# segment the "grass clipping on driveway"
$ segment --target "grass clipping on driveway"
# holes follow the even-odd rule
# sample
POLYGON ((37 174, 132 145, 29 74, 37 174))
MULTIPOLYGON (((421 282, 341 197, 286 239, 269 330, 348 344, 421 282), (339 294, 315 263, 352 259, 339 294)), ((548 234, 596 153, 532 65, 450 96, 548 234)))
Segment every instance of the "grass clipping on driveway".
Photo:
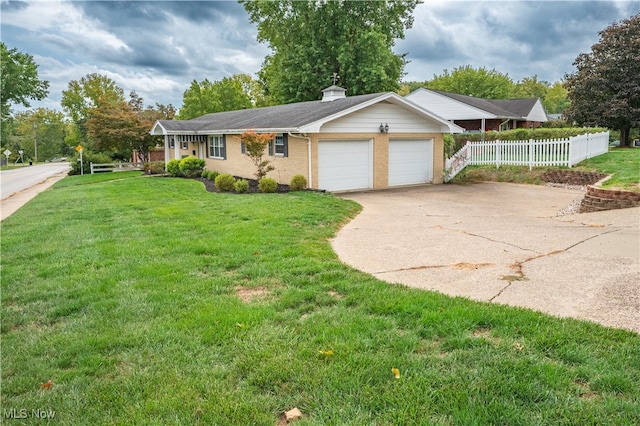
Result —
POLYGON ((633 424, 640 416, 640 335, 575 320, 562 320, 522 309, 479 303, 384 283, 339 263, 327 240, 360 209, 356 204, 327 194, 309 193, 235 195, 207 193, 199 182, 172 178, 145 178, 136 173, 68 177, 43 193, 2 223, 2 405, 4 417, 55 415, 55 424, 203 424, 272 425, 283 422, 283 413, 299 410, 302 416, 293 422, 303 424, 633 424))

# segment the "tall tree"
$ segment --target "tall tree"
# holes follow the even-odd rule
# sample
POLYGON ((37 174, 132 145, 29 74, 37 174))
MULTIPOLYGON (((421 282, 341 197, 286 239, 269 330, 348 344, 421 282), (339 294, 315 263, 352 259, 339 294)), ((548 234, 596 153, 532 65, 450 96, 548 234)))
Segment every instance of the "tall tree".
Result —
POLYGON ((352 95, 397 90, 405 63, 404 55, 395 54, 392 50, 396 39, 404 37, 404 31, 413 25, 412 13, 420 0, 354 1, 339 0, 335 1, 316 0, 310 1, 285 0, 276 2, 240 0, 253 23, 258 25, 258 40, 269 44, 273 53, 266 58, 260 72, 261 79, 274 103, 287 103, 319 99, 322 89, 328 86, 334 73, 339 77, 338 83, 352 95))
POLYGON ((568 98, 568 91, 564 86, 562 82, 555 82, 552 86, 548 88, 547 92, 542 102, 545 109, 548 113, 556 114, 561 113, 569 106, 570 102, 568 98))
POLYGON ((427 88, 482 98, 493 99, 507 99, 513 96, 515 87, 514 83, 509 76, 494 69, 489 70, 483 67, 476 69, 469 65, 465 65, 460 67, 454 68, 450 73, 446 68, 442 75, 436 76, 430 81, 425 84, 427 88))
POLYGON ((70 139, 76 144, 88 145, 88 148, 92 148, 90 139, 87 135, 87 128, 86 123, 90 116, 90 112, 94 109, 99 109, 111 103, 118 104, 125 101, 124 92, 113 80, 106 76, 95 73, 85 75, 79 80, 73 80, 68 83, 68 89, 62 92, 61 104, 63 109, 72 120, 74 128, 69 134, 70 139))
POLYGON ((261 96, 258 84, 248 74, 240 74, 229 77, 225 77, 220 81, 211 82, 207 79, 199 83, 195 79, 191 84, 189 88, 184 92, 183 99, 183 105, 178 115, 179 119, 185 120, 195 118, 210 113, 236 110, 255 107, 258 102, 261 102, 261 96))
POLYGON ((4 120, 10 113, 10 104, 19 104, 25 107, 31 107, 29 100, 40 100, 45 98, 48 94, 49 82, 38 78, 38 66, 34 61, 32 56, 24 53, 19 52, 16 48, 8 49, 4 43, 0 42, 0 59, 1 67, 0 90, 0 104, 1 116, 4 120))
POLYGON ((526 77, 516 83, 511 97, 518 98, 537 98, 544 99, 548 91, 550 86, 549 82, 545 81, 539 81, 537 75, 530 77, 526 77))
POLYGON ((115 102, 101 103, 98 107, 90 109, 87 124, 88 134, 92 140, 94 150, 111 153, 112 157, 130 158, 133 151, 137 152, 139 158, 144 162, 149 161, 149 151, 159 143, 159 137, 148 134, 156 120, 173 118, 175 111, 172 107, 159 106, 162 108, 147 107, 143 110, 143 100, 135 91, 130 94, 130 102, 115 102))
POLYGON ((629 135, 631 128, 640 128, 640 13, 619 23, 614 23, 599 32, 600 40, 591 47, 591 53, 582 53, 574 61, 577 71, 565 76, 568 94, 571 104, 565 112, 567 118, 583 125, 600 125, 620 130, 620 142, 622 146, 631 146, 629 135))
POLYGON ((39 108, 32 111, 27 111, 16 114, 14 121, 14 134, 12 138, 15 141, 14 146, 19 149, 24 151, 24 158, 35 159, 36 149, 38 161, 46 160, 50 160, 54 158, 70 155, 73 149, 65 143, 66 127, 64 116, 62 112, 44 108, 39 108))
POLYGON ((73 121, 77 123, 89 119, 89 111, 94 108, 99 108, 101 104, 110 103, 117 103, 125 101, 124 91, 109 77, 95 73, 84 76, 79 80, 73 80, 68 83, 68 89, 62 92, 61 104, 66 113, 70 116, 73 121))

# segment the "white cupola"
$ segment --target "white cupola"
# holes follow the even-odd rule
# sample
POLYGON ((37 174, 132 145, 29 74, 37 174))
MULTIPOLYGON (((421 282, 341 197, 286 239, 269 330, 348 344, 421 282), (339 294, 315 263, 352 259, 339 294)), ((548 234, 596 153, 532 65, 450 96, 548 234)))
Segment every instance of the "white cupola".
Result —
POLYGON ((322 91, 323 95, 322 102, 328 102, 333 101, 337 99, 341 99, 346 98, 346 89, 340 87, 335 84, 323 90, 322 91))

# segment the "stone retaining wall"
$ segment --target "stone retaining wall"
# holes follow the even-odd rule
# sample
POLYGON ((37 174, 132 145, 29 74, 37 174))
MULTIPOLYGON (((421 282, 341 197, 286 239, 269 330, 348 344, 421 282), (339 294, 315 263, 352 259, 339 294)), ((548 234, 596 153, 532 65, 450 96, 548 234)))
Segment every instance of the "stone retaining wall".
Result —
POLYGON ((640 206, 640 193, 636 192, 616 190, 609 190, 591 185, 587 187, 587 192, 580 206, 579 212, 584 213, 616 209, 636 207, 640 206))

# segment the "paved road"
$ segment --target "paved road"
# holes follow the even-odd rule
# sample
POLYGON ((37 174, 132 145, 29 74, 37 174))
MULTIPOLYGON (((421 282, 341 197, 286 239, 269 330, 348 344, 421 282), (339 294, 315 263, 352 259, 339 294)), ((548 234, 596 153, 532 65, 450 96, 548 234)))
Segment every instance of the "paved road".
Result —
POLYGON ((558 216, 558 212, 583 195, 581 191, 538 186, 495 183, 473 185, 436 185, 402 189, 348 194, 342 195, 363 205, 363 211, 340 231, 332 244, 339 257, 346 263, 386 281, 473 299, 530 308, 563 317, 573 317, 640 332, 640 208, 558 216))
POLYGON ((49 163, 32 166, 26 166, 18 169, 4 170, 0 173, 0 200, 4 200, 19 192, 45 181, 52 176, 62 172, 68 171, 70 167, 68 162, 62 163, 49 163))
POLYGON ((69 163, 47 163, 47 164, 25 167, 19 169, 3 170, 0 174, 0 220, 4 220, 40 192, 46 189, 58 180, 66 176, 70 168, 69 163))

